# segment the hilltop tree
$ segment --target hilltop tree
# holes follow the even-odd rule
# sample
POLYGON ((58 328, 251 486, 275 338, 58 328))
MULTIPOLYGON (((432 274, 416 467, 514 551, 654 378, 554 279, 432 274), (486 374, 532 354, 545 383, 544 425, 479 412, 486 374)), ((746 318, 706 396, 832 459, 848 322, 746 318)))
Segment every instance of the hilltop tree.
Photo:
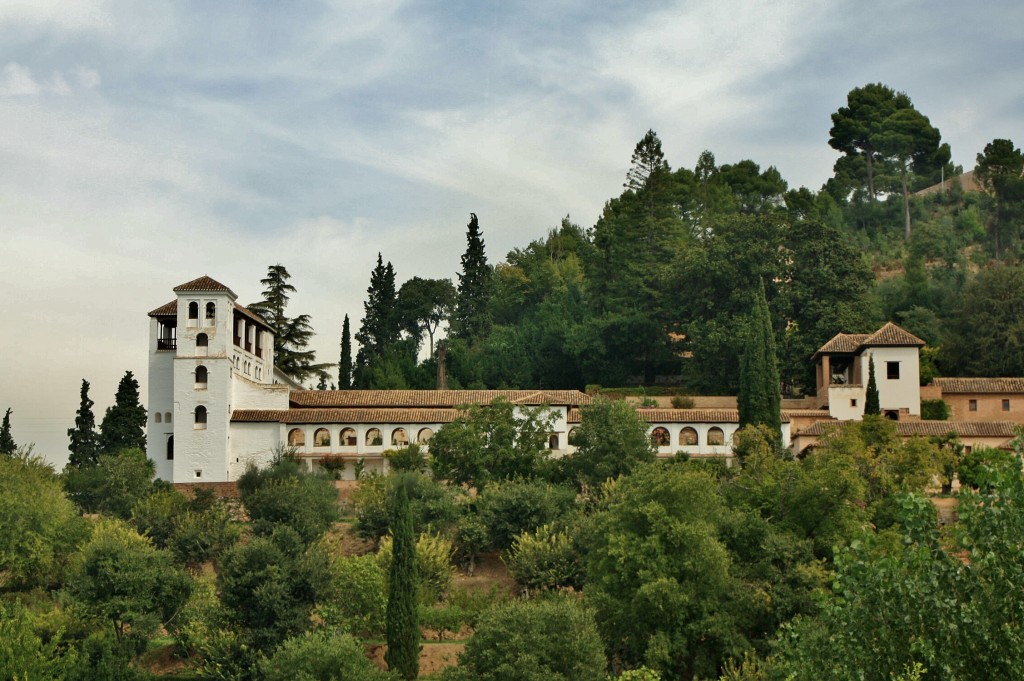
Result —
POLYGON ((100 440, 102 451, 111 454, 115 454, 123 450, 135 448, 145 451, 146 445, 145 428, 148 414, 139 401, 139 385, 132 372, 128 370, 119 383, 115 398, 115 404, 107 409, 100 427, 100 440))
POLYGON ((392 557, 389 570, 388 599, 386 614, 386 634, 388 649, 385 656, 389 670, 409 681, 417 678, 419 670, 420 635, 417 613, 418 602, 417 587, 418 582, 415 539, 407 489, 404 478, 398 478, 395 485, 391 517, 392 543, 392 557))
POLYGON ((352 388, 352 373, 353 369, 351 339, 350 322, 347 313, 344 317, 341 341, 341 349, 339 365, 338 382, 338 390, 344 390, 352 388))
POLYGON ((876 379, 875 366, 873 356, 869 356, 869 377, 866 392, 865 406, 864 415, 880 415, 880 399, 876 379))
POLYGON ((1020 218, 1024 204, 1024 154, 1008 139, 996 139, 985 146, 984 151, 977 155, 976 177, 981 185, 995 198, 996 206, 995 214, 990 222, 990 230, 993 240, 993 250, 996 257, 1001 257, 1002 236, 1009 230, 1011 220, 1020 218))
POLYGON ((265 320, 274 330, 274 365, 283 372, 299 381, 304 381, 330 366, 330 364, 317 364, 314 350, 306 349, 313 335, 310 315, 302 314, 292 318, 287 316, 285 312, 289 302, 289 294, 296 291, 295 287, 288 283, 291 276, 282 264, 269 266, 267 275, 260 283, 265 287, 263 300, 248 306, 250 310, 265 320))
POLYGON ((746 346, 741 359, 738 405, 740 426, 753 425, 765 425, 781 437, 781 402, 778 366, 772 325, 762 280, 759 286, 749 318, 747 331, 746 346))
POLYGON ((417 349, 425 332, 428 337, 429 356, 434 357, 434 335, 440 324, 448 318, 455 306, 456 290, 449 279, 423 279, 419 277, 413 277, 402 285, 398 292, 397 303, 400 318, 405 323, 407 331, 416 342, 417 349))
POLYGON ((13 409, 8 408, 5 413, 0 430, 0 454, 13 455, 17 448, 11 432, 11 426, 10 417, 13 409))
POLYGON ((400 352, 397 346, 401 334, 397 311, 397 297, 395 287, 395 273, 391 263, 384 264, 379 252, 377 263, 371 273, 370 284, 367 290, 367 299, 364 303, 364 316, 355 338, 361 345, 356 357, 353 380, 355 386, 362 388, 393 388, 404 387, 400 368, 394 366, 400 352), (395 371, 399 374, 395 380, 388 377, 395 371))
POLYGON ((458 275, 458 283, 455 307, 451 324, 451 336, 466 339, 472 343, 484 336, 490 327, 488 304, 490 300, 493 271, 486 258, 484 243, 476 214, 472 213, 467 228, 467 248, 461 259, 462 270, 458 275))
POLYGON ((93 466, 98 463, 100 452, 100 436, 96 430, 95 417, 92 410, 94 403, 89 397, 90 383, 83 378, 80 393, 80 406, 76 413, 75 426, 67 431, 70 440, 69 449, 71 453, 69 457, 69 465, 77 468, 93 466))

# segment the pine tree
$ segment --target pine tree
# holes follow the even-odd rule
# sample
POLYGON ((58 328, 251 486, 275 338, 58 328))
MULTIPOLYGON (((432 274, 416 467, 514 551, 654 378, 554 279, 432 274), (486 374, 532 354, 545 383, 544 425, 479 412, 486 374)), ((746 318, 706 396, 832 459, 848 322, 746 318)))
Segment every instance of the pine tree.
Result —
POLYGON ((483 336, 489 329, 488 303, 490 299, 492 270, 487 262, 484 245, 476 214, 472 212, 467 231, 467 249, 461 259, 462 272, 457 275, 459 279, 455 311, 452 320, 452 336, 473 342, 483 336))
POLYGON ((260 283, 266 288, 263 292, 264 299, 247 307, 265 320, 274 330, 274 365, 284 373, 301 382, 331 366, 330 364, 317 364, 314 350, 306 349, 313 335, 310 316, 305 314, 290 318, 284 313, 289 302, 289 294, 296 291, 295 287, 287 283, 291 276, 283 265, 278 264, 269 267, 267 275, 260 283))
POLYGON ((399 340, 400 330, 397 317, 397 296, 395 286, 395 272, 390 262, 385 265, 379 252, 377 263, 371 274, 370 284, 367 290, 367 299, 364 303, 364 316, 359 330, 355 336, 360 345, 356 358, 353 380, 356 386, 362 388, 380 387, 371 384, 374 365, 379 363, 387 356, 393 353, 393 346, 399 340))
POLYGON ((98 463, 100 451, 100 439, 99 434, 96 430, 95 419, 92 409, 94 402, 88 397, 90 383, 83 378, 80 393, 80 406, 76 414, 75 427, 67 430, 70 440, 69 449, 71 453, 69 457, 69 465, 78 468, 93 466, 98 463))
POLYGON ((119 383, 115 398, 115 404, 107 409, 100 426, 100 438, 101 450, 105 453, 114 454, 124 450, 134 448, 145 450, 146 444, 145 428, 148 414, 139 399, 139 385, 131 371, 127 371, 119 383))
POLYGON ((338 383, 338 389, 344 390, 352 388, 352 356, 351 341, 350 322, 347 313, 344 317, 341 341, 341 351, 339 364, 338 383))
POLYGON ((17 448, 12 436, 10 418, 13 409, 8 408, 5 413, 0 430, 0 454, 7 455, 12 455, 16 452, 17 448))
POLYGON ((873 356, 869 356, 869 377, 867 386, 864 415, 880 415, 880 400, 877 386, 873 356))
POLYGON ((388 649, 385 656, 389 669, 408 681, 417 678, 419 669, 420 637, 418 618, 418 608, 416 553, 413 525, 405 479, 399 476, 395 484, 391 517, 391 529, 393 537, 393 551, 389 574, 388 599, 386 614, 386 634, 388 649))
POLYGON ((750 424, 768 426, 781 438, 781 403, 779 375, 772 324, 762 279, 759 287, 749 319, 747 332, 746 347, 741 359, 738 405, 740 427, 750 424))

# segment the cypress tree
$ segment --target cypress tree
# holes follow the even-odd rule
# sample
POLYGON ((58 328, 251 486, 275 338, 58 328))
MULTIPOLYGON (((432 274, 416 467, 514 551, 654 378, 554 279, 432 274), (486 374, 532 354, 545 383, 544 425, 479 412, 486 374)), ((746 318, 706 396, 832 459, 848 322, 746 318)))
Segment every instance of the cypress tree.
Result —
POLYGON ((0 429, 0 454, 9 455, 13 455, 17 448, 12 436, 10 418, 12 412, 12 408, 7 408, 0 429))
POLYGON ((738 401, 740 427, 750 424, 767 426, 781 438, 781 402, 779 374, 772 324, 762 279, 748 321, 746 347, 741 359, 739 396, 738 401))
POLYGON ((145 428, 148 414, 139 401, 139 386, 131 371, 127 371, 119 383, 115 398, 115 404, 107 409, 100 427, 100 441, 101 449, 104 453, 113 454, 127 449, 136 448, 144 451, 146 446, 145 428))
POLYGON ((69 465, 75 467, 89 467, 97 464, 100 452, 100 442, 99 435, 96 430, 95 419, 92 409, 94 403, 88 396, 90 383, 83 378, 80 393, 80 406, 76 413, 75 427, 67 430, 70 440, 69 449, 71 453, 69 457, 69 465))
POLYGON ((355 336, 360 345, 356 358, 353 374, 353 384, 360 388, 383 387, 374 384, 374 365, 382 364, 384 359, 392 352, 400 334, 397 311, 397 295, 395 287, 395 272, 390 262, 385 265, 379 252, 377 263, 371 274, 370 284, 367 290, 367 299, 364 303, 364 316, 359 330, 355 336))
POLYGON ((866 393, 865 407, 864 411, 865 415, 879 415, 881 411, 879 394, 877 386, 873 356, 869 356, 869 376, 866 393))
POLYGON ((457 275, 459 279, 455 311, 452 320, 452 333, 454 337, 467 339, 472 342, 485 334, 489 328, 488 305, 490 299, 492 270, 487 261, 482 236, 475 213, 471 213, 471 219, 467 227, 467 249, 461 259, 462 272, 457 275))
POLYGON ((299 315, 293 318, 286 316, 285 311, 290 299, 289 294, 296 291, 295 287, 287 282, 291 276, 283 265, 278 264, 268 267, 268 274, 260 283, 266 288, 263 292, 264 299, 247 307, 265 320, 274 330, 274 365, 283 372, 299 381, 303 381, 333 365, 325 363, 317 364, 314 350, 306 349, 313 335, 310 316, 306 314, 299 315))
POLYGON ((341 341, 341 351, 339 364, 338 383, 338 389, 344 390, 352 388, 352 356, 351 341, 350 322, 347 313, 344 317, 341 341))
POLYGON ((391 529, 393 537, 393 552, 389 575, 389 588, 386 615, 386 635, 388 648, 385 657, 389 670, 410 681, 417 678, 419 669, 420 637, 418 618, 417 574, 415 541, 411 511, 404 477, 398 477, 393 491, 393 502, 391 516, 391 529))

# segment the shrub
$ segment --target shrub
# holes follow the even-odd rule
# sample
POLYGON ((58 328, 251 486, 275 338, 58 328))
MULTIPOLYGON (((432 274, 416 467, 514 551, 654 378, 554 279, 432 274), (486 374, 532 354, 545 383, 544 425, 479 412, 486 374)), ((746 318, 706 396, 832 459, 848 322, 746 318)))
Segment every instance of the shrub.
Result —
POLYGON ((564 587, 581 588, 583 580, 583 569, 581 556, 574 543, 573 539, 567 531, 557 531, 553 525, 542 525, 534 534, 524 533, 519 535, 503 558, 511 574, 518 584, 526 588, 543 590, 564 587))
MULTIPOLYGON (((460 513, 460 508, 457 502, 457 491, 424 475, 408 474, 408 489, 414 529, 417 533, 444 531, 456 524, 460 513)), ((363 539, 378 540, 389 532, 390 519, 388 504, 388 493, 393 483, 393 478, 377 475, 365 476, 351 498, 356 510, 356 532, 363 539)))
POLYGON ((925 420, 938 420, 943 421, 948 420, 950 413, 949 405, 943 399, 925 399, 921 401, 921 417, 925 420))
POLYGON ((332 564, 332 578, 336 597, 320 605, 317 610, 319 617, 328 625, 362 638, 379 638, 383 636, 387 601, 387 572, 373 555, 341 557, 332 564))
POLYGON ((265 660, 260 666, 264 681, 291 681, 296 678, 305 681, 386 681, 393 677, 375 666, 367 657, 362 645, 350 635, 343 635, 321 630, 292 638, 284 642, 269 659, 265 660))
MULTIPOLYGON (((439 535, 421 534, 416 543, 416 558, 420 595, 423 602, 429 604, 437 602, 448 589, 453 577, 453 569, 451 564, 452 548, 451 541, 439 535)), ((377 554, 377 560, 386 573, 390 565, 392 553, 392 536, 382 538, 377 554)))
POLYGON ((961 484, 975 489, 989 489, 1002 473, 1015 469, 1019 470, 1020 463, 1015 454, 1004 450, 985 447, 977 447, 965 456, 958 466, 957 475, 961 484))
POLYGON ((573 506, 575 499, 575 491, 569 488, 540 481, 514 481, 497 483, 487 488, 477 499, 480 516, 487 528, 491 547, 498 550, 509 548, 516 537, 525 532, 531 532, 564 516, 573 506))
POLYGON ((278 527, 283 525, 292 528, 307 545, 322 535, 339 518, 338 493, 334 483, 325 476, 301 473, 296 463, 289 459, 283 459, 269 469, 257 469, 250 467, 239 480, 238 485, 241 499, 252 521, 254 531, 259 535, 268 536, 278 527))
POLYGON ((385 451, 383 456, 387 459, 392 470, 397 471, 423 472, 427 466, 427 462, 426 457, 419 444, 414 443, 400 449, 385 451))
POLYGON ((693 409, 695 404, 693 397, 682 395, 676 395, 671 398, 671 404, 674 409, 693 409))
POLYGON ((421 607, 419 616, 419 620, 422 626, 437 631, 439 641, 444 641, 446 632, 458 633, 462 626, 467 623, 468 616, 465 610, 458 606, 445 603, 421 607))

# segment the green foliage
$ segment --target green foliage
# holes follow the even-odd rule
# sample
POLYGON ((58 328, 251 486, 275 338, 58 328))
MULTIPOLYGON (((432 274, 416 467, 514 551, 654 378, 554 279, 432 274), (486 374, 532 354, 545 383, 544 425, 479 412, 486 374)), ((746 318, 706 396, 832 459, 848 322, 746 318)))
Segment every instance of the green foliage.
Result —
POLYGON ((781 434, 781 403, 780 386, 773 328, 762 281, 755 297, 752 311, 749 316, 745 348, 741 358, 738 403, 740 425, 764 425, 781 434))
POLYGON ((45 586, 53 582, 60 583, 66 562, 84 536, 86 530, 73 505, 65 496, 60 482, 51 468, 40 460, 11 457, 0 457, 0 533, 0 592, 15 587, 45 586))
POLYGON ((864 412, 865 415, 873 415, 877 416, 881 413, 879 391, 878 392, 873 355, 869 357, 869 376, 867 385, 864 412))
POLYGON ((132 511, 132 522, 138 531, 151 538, 157 547, 169 549, 180 563, 195 568, 205 561, 216 558, 239 538, 242 528, 233 519, 224 501, 212 501, 208 503, 199 496, 191 502, 175 490, 165 488, 136 503, 132 511))
POLYGON ((294 462, 286 459, 265 470, 250 466, 239 480, 238 484, 241 500, 245 506, 257 534, 271 535, 278 526, 290 527, 307 544, 319 538, 339 517, 337 490, 332 480, 323 475, 302 473, 294 462))
POLYGON ((517 536, 524 532, 532 532, 543 525, 553 522, 566 515, 574 505, 575 493, 571 488, 540 481, 510 481, 493 484, 477 497, 477 506, 480 517, 487 528, 490 546, 494 549, 505 549, 510 547, 517 536))
POLYGON ((11 603, 0 602, 0 678, 17 680, 64 681, 77 659, 75 651, 64 647, 61 632, 45 641, 35 630, 33 617, 19 599, 11 603))
POLYGON ((69 498, 85 513, 98 513, 129 520, 134 506, 154 492, 156 488, 154 484, 155 468, 153 463, 141 449, 129 449, 116 454, 102 454, 94 465, 77 467, 69 465, 63 473, 64 484, 69 498))
POLYGON ((99 434, 96 430, 95 417, 92 410, 94 403, 88 396, 90 383, 83 378, 80 393, 80 404, 76 413, 75 426, 67 431, 70 440, 69 449, 71 453, 69 457, 69 466, 78 467, 87 467, 96 464, 101 451, 99 434))
POLYGON ((941 347, 940 364, 947 375, 972 376, 1024 376, 1024 266, 1010 266, 995 266, 981 271, 964 289, 963 296, 949 324, 949 340, 941 347))
MULTIPOLYGON (((430 604, 441 599, 450 586, 453 578, 453 569, 451 563, 453 551, 452 542, 441 535, 421 534, 415 540, 415 559, 419 598, 425 603, 430 604)), ((393 555, 393 536, 382 537, 376 558, 384 571, 390 571, 393 555)))
POLYGON ((377 263, 371 274, 361 325, 355 336, 360 345, 356 358, 354 370, 354 386, 361 388, 404 388, 405 379, 399 366, 398 347, 401 325, 398 313, 394 269, 389 261, 385 267, 381 254, 378 253, 377 263))
POLYGON ((334 560, 331 569, 335 598, 318 606, 317 615, 325 624, 361 638, 379 638, 384 635, 387 598, 387 568, 373 555, 340 557, 334 560))
POLYGON ((565 530, 558 530, 552 523, 538 527, 534 533, 523 533, 517 536, 503 558, 512 576, 520 586, 535 590, 548 590, 569 587, 580 589, 583 583, 583 559, 582 552, 569 532, 565 530))
POLYGON ((323 629, 286 640, 260 667, 264 681, 386 681, 395 677, 378 669, 367 657, 361 643, 349 634, 335 634, 323 629))
POLYGON ((672 397, 670 402, 673 409, 692 409, 695 405, 694 399, 689 396, 676 395, 672 397))
POLYGON ((456 290, 449 279, 423 279, 419 277, 413 277, 402 284, 398 292, 397 299, 398 318, 404 322, 406 331, 417 341, 416 346, 417 351, 424 332, 428 337, 428 349, 430 358, 434 353, 434 335, 440 324, 448 318, 455 306, 456 290))
MULTIPOLYGON (((458 501, 462 491, 437 482, 428 476, 404 472, 403 477, 407 483, 415 532, 422 533, 446 531, 459 521, 461 511, 458 501)), ((393 477, 373 475, 364 476, 351 498, 356 512, 356 532, 362 538, 376 541, 388 532, 390 523, 388 494, 393 482, 393 477)))
POLYGON ((115 399, 115 404, 108 408, 100 426, 100 443, 101 451, 112 454, 128 449, 137 449, 145 451, 146 445, 145 429, 147 420, 146 409, 139 403, 139 386, 131 371, 127 371, 118 384, 115 399))
POLYGON ((0 428, 0 454, 11 456, 16 452, 17 446, 12 435, 10 417, 12 412, 12 408, 7 408, 3 418, 2 425, 0 428))
POLYGON ((307 313, 288 318, 286 311, 291 294, 296 291, 295 287, 287 282, 292 277, 282 264, 268 266, 267 276, 260 281, 264 288, 262 300, 248 305, 248 309, 263 318, 274 331, 274 364, 277 369, 301 382, 328 368, 330 364, 317 364, 314 350, 307 349, 313 335, 310 317, 307 313))
POLYGON ((569 479, 582 485, 596 487, 607 479, 628 473, 639 464, 651 462, 655 457, 654 450, 647 432, 648 426, 632 405, 622 400, 611 400, 599 397, 591 404, 581 408, 582 419, 574 439, 576 451, 562 458, 561 463, 569 479))
POLYGON ((391 525, 393 541, 392 555, 389 566, 388 593, 385 624, 388 649, 385 655, 389 670, 396 673, 407 681, 417 678, 419 669, 420 637, 418 622, 418 581, 417 556, 412 519, 406 487, 400 478, 394 488, 391 525))
POLYGON ((591 611, 572 598, 550 598, 537 601, 511 601, 486 612, 480 619, 474 636, 467 642, 465 650, 459 657, 459 667, 441 678, 447 679, 473 679, 479 681, 498 681, 512 678, 527 681, 591 681, 604 678, 606 663, 601 640, 591 611))
POLYGON ((346 390, 352 388, 353 359, 352 355, 350 322, 347 313, 344 317, 342 334, 341 339, 341 348, 338 369, 338 390, 346 390))
POLYGON ((458 275, 458 284, 454 310, 451 321, 451 337, 474 341, 486 333, 490 325, 490 320, 487 307, 492 291, 492 283, 493 271, 486 258, 484 243, 476 214, 471 213, 467 229, 467 248, 461 259, 462 270, 458 275))
POLYGON ((426 456, 419 443, 413 443, 409 445, 395 450, 389 450, 384 453, 391 469, 395 471, 422 472, 426 470, 427 464, 426 456))
POLYGON ((944 421, 949 419, 950 413, 949 405, 943 399, 923 399, 921 402, 921 416, 923 420, 937 420, 944 421))
POLYGON ((435 478, 458 484, 470 485, 482 491, 490 481, 534 477, 546 455, 545 446, 553 417, 549 410, 542 408, 517 408, 502 397, 487 406, 474 405, 452 422, 444 425, 430 441, 431 467, 435 478))
POLYGON ((1018 462, 1017 456, 1013 452, 987 447, 976 447, 961 460, 957 469, 957 475, 961 485, 978 490, 988 490, 998 481, 1005 478, 1018 462))
POLYGON ((128 631, 135 637, 143 637, 156 631, 159 626, 170 619, 188 598, 191 583, 189 577, 174 566, 168 553, 152 546, 151 542, 120 521, 100 521, 94 528, 92 537, 83 547, 72 567, 67 588, 72 597, 90 613, 111 624, 119 642, 128 631))

